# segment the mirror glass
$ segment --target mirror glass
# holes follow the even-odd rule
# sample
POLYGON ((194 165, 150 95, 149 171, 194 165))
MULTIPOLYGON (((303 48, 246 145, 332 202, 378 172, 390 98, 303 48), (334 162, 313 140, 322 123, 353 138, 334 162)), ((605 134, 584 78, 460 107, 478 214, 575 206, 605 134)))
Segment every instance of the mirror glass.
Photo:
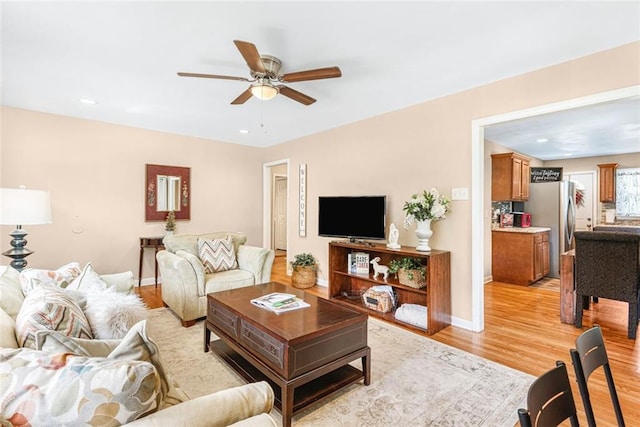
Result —
POLYGON ((181 207, 180 198, 181 178, 177 176, 157 175, 157 203, 156 210, 162 212, 175 211, 179 211, 181 207))
POLYGON ((190 207, 191 203, 190 192, 190 168, 184 167, 146 164, 146 170, 145 221, 165 221, 169 211, 174 211, 176 220, 185 219, 190 219, 190 207))

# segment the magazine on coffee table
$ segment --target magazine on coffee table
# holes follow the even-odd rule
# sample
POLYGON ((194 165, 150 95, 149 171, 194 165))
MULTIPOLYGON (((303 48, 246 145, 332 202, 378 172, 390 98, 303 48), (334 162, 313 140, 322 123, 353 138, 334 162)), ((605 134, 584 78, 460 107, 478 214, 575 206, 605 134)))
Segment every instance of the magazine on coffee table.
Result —
POLYGON ((301 298, 294 296, 296 295, 285 293, 271 293, 251 300, 251 303, 259 307, 268 309, 278 314, 288 311, 309 307, 310 305, 301 298))

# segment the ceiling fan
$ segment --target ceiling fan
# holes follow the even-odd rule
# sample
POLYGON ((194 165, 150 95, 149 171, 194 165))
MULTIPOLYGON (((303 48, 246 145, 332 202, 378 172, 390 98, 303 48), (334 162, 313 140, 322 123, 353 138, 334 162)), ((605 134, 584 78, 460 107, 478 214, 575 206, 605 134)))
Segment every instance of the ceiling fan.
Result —
POLYGON ((341 77, 341 71, 338 66, 288 73, 280 75, 281 60, 271 55, 260 55, 255 45, 249 42, 234 40, 236 46, 245 60, 250 70, 251 79, 242 77, 196 73, 178 72, 178 76, 204 78, 235 80, 253 83, 230 104, 234 105, 243 104, 253 96, 263 100, 273 99, 278 93, 305 105, 309 105, 315 102, 315 99, 280 83, 287 83, 341 77))

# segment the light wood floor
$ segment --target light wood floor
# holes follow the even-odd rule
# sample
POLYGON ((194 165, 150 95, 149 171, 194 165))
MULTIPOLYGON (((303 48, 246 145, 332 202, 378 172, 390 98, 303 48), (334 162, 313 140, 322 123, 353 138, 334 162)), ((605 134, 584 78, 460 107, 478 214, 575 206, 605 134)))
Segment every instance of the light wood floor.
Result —
MULTIPOLYGON (((448 327, 430 338, 535 376, 539 375, 555 366, 555 360, 563 360, 567 365, 579 414, 581 425, 586 425, 581 399, 577 389, 568 350, 575 346, 575 338, 582 332, 571 325, 562 324, 559 319, 559 293, 544 289, 536 289, 496 282, 485 285, 485 330, 479 334, 455 327, 448 327)), ((585 328, 598 324, 602 327, 607 350, 627 427, 640 426, 640 346, 634 341, 626 338, 627 304, 619 302, 600 299, 599 303, 589 311, 585 311, 583 323, 585 328)), ((591 375, 589 383, 596 420, 599 426, 616 426, 615 416, 611 406, 605 380, 600 371, 591 375)), ((137 290, 150 308, 162 307, 161 284, 156 288, 152 285, 142 287, 137 290)), ((272 280, 290 285, 290 277, 286 275, 286 257, 276 257, 272 271, 272 280)), ((327 288, 316 286, 307 291, 323 297, 327 297, 327 288)))

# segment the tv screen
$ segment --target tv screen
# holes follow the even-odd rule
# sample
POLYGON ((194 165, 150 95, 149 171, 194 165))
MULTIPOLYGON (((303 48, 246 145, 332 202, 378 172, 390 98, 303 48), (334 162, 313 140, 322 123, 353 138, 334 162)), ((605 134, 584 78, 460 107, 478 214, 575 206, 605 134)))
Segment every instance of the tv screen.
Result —
POLYGON ((333 197, 319 196, 319 211, 318 234, 325 237, 343 237, 351 240, 360 239, 385 239, 385 228, 386 196, 337 196, 333 197))

